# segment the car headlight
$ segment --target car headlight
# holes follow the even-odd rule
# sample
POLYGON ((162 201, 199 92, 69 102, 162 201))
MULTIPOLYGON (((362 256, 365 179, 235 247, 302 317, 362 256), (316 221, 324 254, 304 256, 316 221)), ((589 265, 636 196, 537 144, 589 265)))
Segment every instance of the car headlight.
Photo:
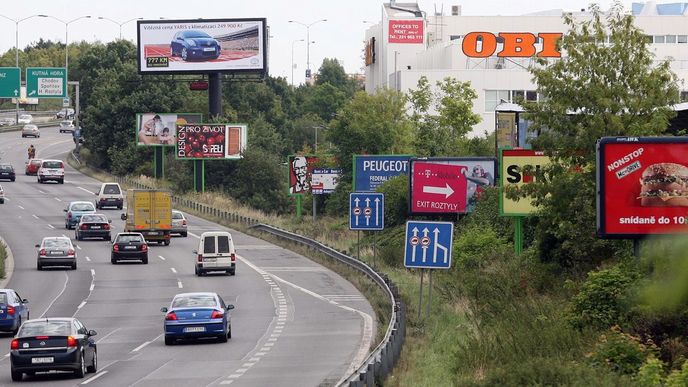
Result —
POLYGON ((193 40, 188 40, 187 42, 189 46, 193 46, 192 47, 197 45, 195 41, 193 40))

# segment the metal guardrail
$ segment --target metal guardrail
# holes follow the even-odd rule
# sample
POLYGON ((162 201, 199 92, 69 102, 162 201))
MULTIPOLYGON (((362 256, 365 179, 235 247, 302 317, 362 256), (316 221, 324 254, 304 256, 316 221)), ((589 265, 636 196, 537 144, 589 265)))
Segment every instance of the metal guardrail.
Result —
MULTIPOLYGON (((391 373, 400 356, 406 333, 406 307, 399 294, 398 288, 385 274, 379 273, 365 263, 314 240, 285 230, 261 223, 257 220, 173 195, 172 200, 173 204, 231 222, 245 224, 250 228, 269 233, 279 238, 302 245, 320 252, 333 259, 358 270, 368 277, 378 285, 389 299, 392 307, 388 326, 383 339, 356 370, 342 379, 340 386, 359 387, 373 387, 384 382, 385 378, 391 373)), ((113 176, 116 182, 140 189, 149 189, 154 188, 129 179, 125 177, 113 176)), ((77 161, 77 156, 73 155, 77 161)))
MULTIPOLYGON (((22 129, 25 124, 18 124, 20 125, 15 125, 1 126, 0 129, 0 133, 5 132, 19 131, 22 130, 22 129)), ((39 128, 50 127, 56 127, 59 125, 59 121, 54 121, 52 122, 36 123, 32 123, 35 125, 39 128)))

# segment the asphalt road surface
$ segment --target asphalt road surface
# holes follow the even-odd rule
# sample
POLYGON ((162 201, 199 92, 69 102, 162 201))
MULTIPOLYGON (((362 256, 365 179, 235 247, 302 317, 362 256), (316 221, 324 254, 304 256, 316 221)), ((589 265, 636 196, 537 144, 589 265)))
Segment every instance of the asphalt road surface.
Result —
MULTIPOLYGON (((170 246, 151 246, 148 264, 110 264, 110 242, 95 240, 82 241, 77 244, 78 270, 72 271, 60 268, 36 271, 36 245, 45 236, 68 235, 76 245, 74 231, 64 229, 64 208, 72 200, 94 200, 100 182, 77 172, 67 165, 64 186, 54 183, 38 184, 35 176, 24 176, 26 149, 32 142, 37 148, 37 158, 65 158, 73 145, 71 135, 58 133, 56 128, 41 128, 41 139, 22 139, 19 132, 0 133, 0 162, 10 162, 17 170, 17 182, 1 181, 7 200, 0 207, 0 234, 10 246, 14 257, 14 269, 7 287, 17 290, 22 297, 29 299, 31 318, 76 316, 90 329, 97 330, 98 372, 79 380, 66 373, 48 373, 24 378, 24 385, 163 386, 307 386, 334 385, 367 356, 375 330, 374 313, 370 305, 355 287, 335 273, 297 254, 256 238, 231 230, 239 257, 236 276, 214 275, 199 277, 194 275, 192 250, 197 249, 198 237, 203 231, 225 229, 219 225, 189 215, 189 237, 173 237, 170 246), (201 341, 165 346, 163 339, 163 315, 159 308, 168 305, 175 293, 213 290, 236 307, 232 314, 232 339, 227 343, 201 341)), ((9 351, 12 334, 0 334, 0 385, 11 385, 9 351)), ((124 228, 117 209, 99 210, 113 220, 113 235, 124 228)))

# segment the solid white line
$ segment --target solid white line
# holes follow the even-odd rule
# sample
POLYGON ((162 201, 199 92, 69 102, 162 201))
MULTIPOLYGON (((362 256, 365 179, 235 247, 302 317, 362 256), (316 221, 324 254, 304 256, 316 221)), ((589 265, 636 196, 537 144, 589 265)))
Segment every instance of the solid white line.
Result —
POLYGON ((86 300, 85 300, 81 302, 77 308, 77 309, 81 309, 82 307, 86 305, 87 301, 86 303, 86 300))
POLYGON ((223 380, 223 381, 219 383, 222 385, 228 385, 233 383, 233 380, 223 380))
POLYGON ((188 231, 188 235, 190 235, 196 238, 200 238, 201 237, 193 233, 189 232, 188 231))
POLYGON ((93 195, 95 194, 95 193, 89 190, 79 186, 77 188, 84 191, 89 193, 93 195))
POLYGON ((47 193, 39 189, 38 191, 43 194, 45 194, 47 193))
POLYGON ((166 260, 164 257, 159 255, 158 257, 162 260, 164 260, 162 261, 166 260))
POLYGON ((43 318, 48 311, 57 300, 64 292, 66 290, 69 279, 69 277, 65 272, 65 282, 62 289, 59 293, 51 302, 40 317, 38 318, 43 318))
POLYGON ((90 257, 86 256, 85 258, 89 263, 91 261, 90 257))
POLYGON ((95 285, 93 282, 90 286, 89 290, 91 293, 94 289, 95 285))
POLYGON ((55 200, 59 202, 63 201, 62 200, 56 197, 54 197, 54 201, 55 200))
POLYGON ((108 371, 106 370, 98 373, 92 377, 80 384, 84 385, 87 384, 96 379, 108 373, 108 371))
POLYGON ((177 272, 175 268, 170 268, 171 271, 176 274, 177 272))
POLYGON ((104 340, 106 338, 123 328, 119 327, 121 328, 117 328, 106 335, 100 338, 96 343, 97 344, 104 340))
POLYGON ((50 229, 55 229, 55 227, 53 225, 49 224, 48 223, 48 227, 52 228, 50 229))
POLYGON ((91 269, 91 272, 92 276, 95 276, 95 270, 93 269, 91 269))
POLYGON ((183 287, 183 285, 181 281, 178 281, 178 288, 182 289, 183 287))
POLYGON ((83 249, 78 245, 76 246, 78 250, 79 250, 83 249))
POLYGON ((137 347, 130 352, 138 352, 138 351, 151 343, 151 341, 147 341, 137 347))
POLYGON ((33 214, 32 215, 35 219, 39 219, 39 217, 37 215, 33 214))

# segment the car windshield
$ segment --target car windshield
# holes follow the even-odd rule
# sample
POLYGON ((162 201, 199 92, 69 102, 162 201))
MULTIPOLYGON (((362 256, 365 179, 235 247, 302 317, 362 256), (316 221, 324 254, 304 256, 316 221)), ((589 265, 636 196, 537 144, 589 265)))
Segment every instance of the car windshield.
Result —
POLYGON ((8 302, 7 294, 5 293, 0 293, 0 304, 7 304, 8 302))
POLYGON ((63 168, 63 166, 62 162, 58 161, 47 161, 43 163, 42 167, 45 168, 63 168))
POLYGON ((116 185, 106 185, 103 190, 103 193, 106 194, 120 194, 120 190, 118 186, 116 185))
POLYGON ((71 123, 71 121, 63 121, 62 120, 61 125, 65 126, 69 126, 71 123))
POLYGON ((207 33, 200 31, 188 31, 184 33, 184 37, 187 38, 210 38, 210 37, 207 33))
POLYGON ((20 115, 19 118, 22 119, 31 118, 31 116, 29 115, 20 115))
POLYGON ((195 307, 216 307, 216 302, 214 297, 210 295, 189 295, 175 298, 172 304, 172 308, 195 307))
POLYGON ((81 219, 83 223, 91 222, 94 223, 98 222, 103 223, 107 223, 107 219, 103 216, 99 215, 86 215, 81 218, 81 219))
POLYGON ((172 212, 172 219, 183 219, 183 217, 182 213, 178 212, 172 212))
POLYGON ((55 238, 51 239, 45 239, 43 242, 43 247, 46 248, 66 248, 70 247, 70 243, 69 239, 61 238, 55 238))
POLYGON ((36 321, 34 322, 27 322, 22 325, 20 330, 18 336, 22 337, 43 335, 48 336, 67 336, 71 334, 70 321, 36 321))
POLYGON ((119 243, 142 242, 142 240, 141 236, 137 235, 119 235, 117 238, 116 242, 119 243))
POLYGON ((12 171, 12 167, 9 165, 0 165, 0 171, 12 171))
POLYGON ((42 161, 40 160, 32 160, 31 163, 33 165, 40 165, 42 161))
POLYGON ((72 204, 71 209, 73 211, 95 211, 95 210, 94 206, 90 203, 74 203, 76 204, 72 204))

